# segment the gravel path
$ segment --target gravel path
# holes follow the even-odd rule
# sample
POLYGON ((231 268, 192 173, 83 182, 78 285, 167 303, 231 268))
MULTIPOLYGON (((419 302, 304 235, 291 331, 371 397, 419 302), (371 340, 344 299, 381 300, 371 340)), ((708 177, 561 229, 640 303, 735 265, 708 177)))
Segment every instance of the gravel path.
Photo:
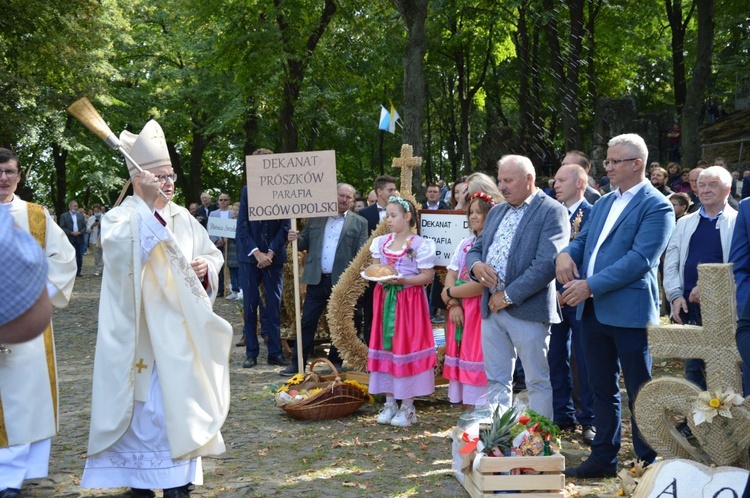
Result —
MULTIPOLYGON (((353 416, 340 420, 316 422, 296 422, 274 406, 269 388, 282 382, 277 367, 266 365, 266 352, 262 348, 258 367, 243 370, 244 348, 232 348, 231 365, 232 406, 222 431, 228 451, 219 458, 203 458, 205 485, 197 488, 192 496, 237 498, 274 496, 335 497, 406 497, 419 496, 462 497, 469 496, 451 473, 451 445, 449 433, 459 414, 459 409, 448 402, 445 389, 440 387, 432 397, 417 400, 419 424, 405 429, 375 424, 378 405, 366 405, 353 416)), ((93 257, 89 255, 84 258, 84 274, 76 282, 70 306, 54 314, 60 387, 60 434, 53 439, 49 478, 26 481, 23 492, 29 497, 130 496, 126 489, 100 490, 83 490, 78 487, 85 460, 90 412, 90 400, 97 319, 100 278, 93 276, 93 257)), ((233 325, 237 341, 241 332, 242 318, 234 302, 219 298, 215 310, 233 325)), ((574 465, 589 452, 581 445, 578 433, 563 442, 568 466, 574 465)), ((614 482, 610 479, 604 483, 590 482, 574 489, 574 496, 597 496, 604 493, 603 484, 614 482)))

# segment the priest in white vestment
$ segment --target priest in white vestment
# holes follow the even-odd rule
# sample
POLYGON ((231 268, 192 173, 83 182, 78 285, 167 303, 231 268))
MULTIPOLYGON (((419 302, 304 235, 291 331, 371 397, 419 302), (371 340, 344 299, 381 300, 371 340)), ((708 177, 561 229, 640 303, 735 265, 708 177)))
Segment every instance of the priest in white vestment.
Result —
MULTIPOLYGON (((0 413, 2 417, 0 428, 0 498, 17 498, 21 496, 21 487, 25 479, 47 477, 52 438, 58 431, 58 392, 56 362, 53 332, 50 324, 42 334, 24 343, 9 346, 10 353, 0 353, 0 413)), ((64 232, 50 218, 47 209, 42 206, 25 202, 14 194, 22 175, 17 155, 8 149, 0 149, 0 209, 7 210, 20 228, 34 237, 44 251, 48 266, 46 288, 53 306, 60 308, 67 306, 72 290, 76 274, 75 251, 64 232)), ((6 261, 9 266, 14 261, 6 261)))
POLYGON ((229 355, 233 331, 230 324, 212 312, 212 304, 217 288, 217 270, 223 263, 222 255, 210 240, 204 228, 183 208, 168 201, 174 194, 174 174, 162 130, 155 121, 149 121, 139 135, 123 132, 120 138, 133 159, 147 171, 140 173, 129 163, 135 194, 107 213, 100 223, 104 262, 94 374, 91 422, 87 460, 81 487, 130 487, 132 497, 154 497, 153 488, 163 489, 165 498, 187 498, 192 484, 202 484, 200 456, 221 454, 226 450, 220 431, 229 409, 229 355))

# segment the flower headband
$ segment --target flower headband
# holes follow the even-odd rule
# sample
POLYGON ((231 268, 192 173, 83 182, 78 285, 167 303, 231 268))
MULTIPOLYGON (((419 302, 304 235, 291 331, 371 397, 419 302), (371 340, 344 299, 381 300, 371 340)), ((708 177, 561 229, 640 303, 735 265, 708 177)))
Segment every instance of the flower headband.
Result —
POLYGON ((397 202, 398 203, 402 206, 407 213, 410 213, 411 211, 409 203, 401 197, 395 196, 390 196, 389 199, 389 203, 397 202))
POLYGON ((470 200, 472 201, 477 198, 478 198, 488 203, 492 206, 496 205, 497 203, 494 199, 484 192, 480 191, 479 191, 472 195, 470 200))

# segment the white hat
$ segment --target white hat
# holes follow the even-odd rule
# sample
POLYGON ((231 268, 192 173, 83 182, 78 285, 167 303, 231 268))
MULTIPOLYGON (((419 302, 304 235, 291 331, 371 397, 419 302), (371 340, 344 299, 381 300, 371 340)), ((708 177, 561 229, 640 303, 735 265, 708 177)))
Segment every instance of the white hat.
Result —
MULTIPOLYGON (((125 149, 144 171, 164 166, 171 166, 171 162, 164 134, 162 129, 156 121, 150 120, 137 135, 127 131, 123 131, 119 137, 125 149)), ((130 176, 133 177, 138 171, 131 162, 126 160, 130 176)))

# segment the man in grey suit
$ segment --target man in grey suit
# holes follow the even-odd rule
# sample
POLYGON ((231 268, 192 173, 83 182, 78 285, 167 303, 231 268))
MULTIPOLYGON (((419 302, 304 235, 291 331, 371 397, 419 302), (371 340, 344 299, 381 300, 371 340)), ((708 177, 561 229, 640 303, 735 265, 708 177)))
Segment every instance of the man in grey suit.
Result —
POLYGON ((77 276, 81 276, 82 266, 82 258, 85 250, 84 239, 84 234, 86 230, 86 222, 84 216, 78 210, 78 204, 75 200, 71 200, 69 204, 69 211, 60 215, 60 226, 67 236, 71 244, 75 248, 76 254, 77 272, 77 276))
MULTIPOLYGON (((349 184, 342 183, 337 186, 337 194, 338 216, 310 218, 301 233, 290 230, 288 234, 288 241, 298 240, 298 250, 308 250, 306 262, 301 282, 307 285, 301 320, 304 364, 313 352, 315 333, 321 316, 327 307, 333 287, 369 237, 368 223, 364 218, 350 211, 354 200, 355 189, 349 184)), ((298 372, 298 363, 293 360, 292 364, 279 373, 283 376, 292 376, 298 372)), ((333 347, 329 357, 334 363, 338 363, 337 353, 333 347)), ((293 358, 297 358, 297 349, 300 345, 296 345, 293 358)))
POLYGON ((498 164, 498 185, 506 201, 495 207, 488 214, 484 230, 467 255, 467 262, 473 279, 480 282, 486 287, 482 300, 482 343, 491 404, 508 410, 512 403, 512 381, 516 358, 520 357, 524 367, 530 408, 551 419, 553 415, 552 391, 547 356, 550 334, 550 323, 560 323, 560 309, 556 299, 554 258, 569 242, 570 225, 566 208, 535 187, 535 170, 530 160, 525 156, 510 155, 502 157, 498 164))

